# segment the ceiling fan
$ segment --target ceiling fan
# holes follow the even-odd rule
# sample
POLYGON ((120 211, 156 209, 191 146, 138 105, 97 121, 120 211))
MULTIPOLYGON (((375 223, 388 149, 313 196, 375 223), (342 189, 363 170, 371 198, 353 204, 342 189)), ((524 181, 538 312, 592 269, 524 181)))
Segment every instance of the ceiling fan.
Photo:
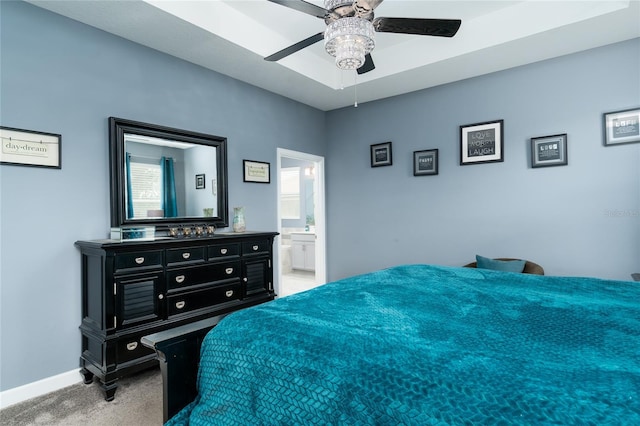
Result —
POLYGON ((457 32, 461 24, 461 20, 447 19, 393 18, 378 17, 374 19, 374 9, 381 4, 383 0, 324 0, 324 8, 302 0, 267 0, 274 3, 323 19, 327 25, 326 30, 292 45, 265 58, 268 61, 277 61, 324 39, 326 52, 336 57, 336 64, 338 68, 348 70, 356 69, 359 75, 371 71, 375 68, 370 52, 375 48, 374 32, 381 32, 448 37, 453 37, 457 32))

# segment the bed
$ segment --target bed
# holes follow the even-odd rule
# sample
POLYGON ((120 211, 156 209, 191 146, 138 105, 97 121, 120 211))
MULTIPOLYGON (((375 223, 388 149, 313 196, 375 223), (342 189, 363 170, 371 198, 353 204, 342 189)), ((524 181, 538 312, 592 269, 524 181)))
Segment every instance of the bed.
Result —
POLYGON ((429 265, 404 265, 340 280, 315 289, 233 313, 221 320, 203 339, 197 383, 198 396, 166 423, 172 425, 357 425, 572 424, 613 425, 640 424, 640 287, 637 283, 586 278, 553 277, 429 265))

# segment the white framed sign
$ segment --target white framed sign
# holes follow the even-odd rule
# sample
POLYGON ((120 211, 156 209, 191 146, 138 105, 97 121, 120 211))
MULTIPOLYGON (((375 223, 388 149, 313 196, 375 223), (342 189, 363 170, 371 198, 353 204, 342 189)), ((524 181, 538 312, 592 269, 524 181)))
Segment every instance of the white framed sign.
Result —
POLYGON ((503 120, 498 120, 494 121, 460 126, 460 137, 461 151, 460 164, 463 165, 492 162, 501 162, 504 160, 503 151, 504 147, 503 134, 503 120))
POLYGON ((607 146, 640 142, 640 108, 626 110, 606 113, 603 115, 604 121, 604 145, 607 146))
POLYGON ((4 164, 54 168, 61 169, 61 135, 57 134, 25 130, 7 127, 0 127, 0 139, 1 143, 0 152, 0 163, 4 164))

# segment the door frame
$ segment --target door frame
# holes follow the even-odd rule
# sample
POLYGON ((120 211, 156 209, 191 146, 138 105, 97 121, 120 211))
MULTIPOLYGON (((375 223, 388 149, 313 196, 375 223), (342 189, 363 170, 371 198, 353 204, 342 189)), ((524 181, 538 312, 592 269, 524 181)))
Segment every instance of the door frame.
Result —
MULTIPOLYGON (((325 284, 327 275, 326 260, 326 219, 325 196, 325 184, 324 157, 307 153, 280 148, 277 148, 277 171, 276 175, 277 187, 277 214, 278 232, 282 234, 282 221, 280 207, 280 203, 281 183, 280 174, 282 158, 288 158, 310 162, 314 164, 315 177, 314 178, 314 209, 316 240, 315 241, 315 280, 317 285, 325 284)), ((277 279, 276 293, 280 292, 280 286, 282 282, 282 255, 281 242, 279 239, 278 248, 278 260, 276 266, 278 281, 277 279)))

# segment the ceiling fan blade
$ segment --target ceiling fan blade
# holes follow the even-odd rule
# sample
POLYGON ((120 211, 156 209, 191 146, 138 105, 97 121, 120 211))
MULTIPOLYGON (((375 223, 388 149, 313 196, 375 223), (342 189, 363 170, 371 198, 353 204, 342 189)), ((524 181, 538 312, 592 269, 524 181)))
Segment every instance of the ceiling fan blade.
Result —
POLYGON ((324 31, 319 33, 292 45, 265 58, 263 58, 267 61, 277 61, 296 52, 305 48, 319 41, 323 40, 324 36, 324 31))
POLYGON ((374 63, 370 54, 365 55, 365 62, 361 67, 357 69, 357 74, 363 74, 373 70, 375 67, 374 63))
POLYGON ((313 16, 324 19, 332 15, 331 11, 328 10, 314 4, 306 2, 302 0, 268 0, 268 1, 290 8, 304 13, 313 16))
POLYGON ((457 32, 461 24, 461 20, 439 19, 400 18, 388 18, 380 17, 373 20, 373 24, 375 31, 380 32, 400 33, 407 34, 424 35, 446 37, 453 37, 457 32))

